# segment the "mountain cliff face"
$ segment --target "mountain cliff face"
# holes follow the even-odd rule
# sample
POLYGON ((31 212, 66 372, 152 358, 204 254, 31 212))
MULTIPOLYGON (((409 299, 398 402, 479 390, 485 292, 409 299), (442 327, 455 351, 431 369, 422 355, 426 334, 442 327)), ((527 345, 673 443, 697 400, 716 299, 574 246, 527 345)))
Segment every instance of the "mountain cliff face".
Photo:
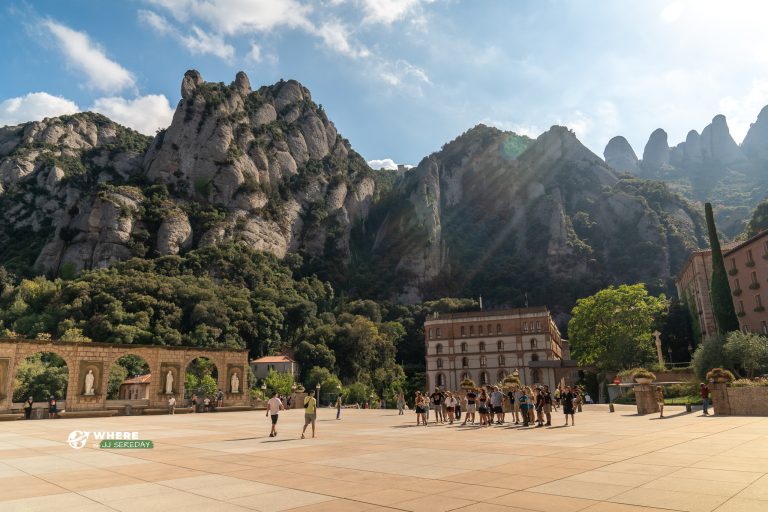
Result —
POLYGON ((85 268, 99 268, 133 256, 146 257, 177 253, 190 248, 235 240, 282 257, 289 251, 321 256, 327 249, 347 258, 351 225, 366 216, 374 191, 374 172, 338 133, 320 106, 313 103, 309 91, 296 81, 286 81, 252 92, 248 78, 242 71, 231 85, 204 82, 197 70, 185 73, 179 102, 171 126, 152 139, 122 127, 97 114, 85 113, 0 129, 0 243, 0 257, 7 266, 27 267, 51 275, 76 273, 85 268))
POLYGON ((671 188, 691 200, 712 202, 716 209, 716 219, 721 232, 730 237, 738 235, 743 230, 745 222, 755 205, 768 194, 768 106, 762 111, 750 129, 741 146, 736 143, 730 133, 725 116, 719 114, 699 133, 695 130, 691 130, 684 141, 672 147, 668 146, 666 133, 661 127, 652 133, 644 149, 642 161, 633 162, 630 156, 635 154, 629 144, 619 146, 612 140, 604 150, 605 162, 620 171, 626 171, 639 177, 667 182, 671 188))
POLYGON ((373 259, 373 268, 394 268, 397 275, 408 275, 398 297, 402 301, 416 301, 426 295, 449 295, 458 292, 522 305, 526 293, 532 303, 571 304, 574 297, 611 283, 645 281, 658 290, 669 289, 672 277, 680 268, 689 251, 704 244, 702 216, 680 197, 670 192, 663 184, 623 178, 580 143, 569 129, 556 126, 533 141, 480 124, 429 156, 397 183, 393 192, 395 201, 376 206, 366 226, 371 250, 358 246, 360 259, 373 259), (373 225, 372 218, 380 219, 379 225, 373 225), (384 205, 386 212, 376 211, 384 205))

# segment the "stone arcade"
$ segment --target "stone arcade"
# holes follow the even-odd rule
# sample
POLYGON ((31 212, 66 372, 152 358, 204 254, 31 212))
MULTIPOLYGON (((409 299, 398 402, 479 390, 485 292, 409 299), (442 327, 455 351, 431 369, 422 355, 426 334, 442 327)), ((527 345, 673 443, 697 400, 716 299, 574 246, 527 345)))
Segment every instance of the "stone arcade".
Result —
POLYGON ((66 400, 65 407, 67 411, 88 411, 105 410, 107 403, 105 391, 111 365, 124 355, 132 354, 143 358, 149 366, 151 374, 164 377, 152 379, 149 390, 149 407, 167 407, 168 387, 177 398, 184 397, 184 378, 182 373, 195 358, 204 357, 212 361, 218 370, 218 387, 225 392, 225 402, 230 405, 248 405, 249 396, 243 390, 247 388, 248 350, 200 349, 193 347, 180 347, 39 341, 14 339, 0 339, 0 411, 8 411, 12 408, 13 382, 19 363, 35 353, 50 352, 61 357, 66 363, 68 371, 67 397, 56 397, 66 400))

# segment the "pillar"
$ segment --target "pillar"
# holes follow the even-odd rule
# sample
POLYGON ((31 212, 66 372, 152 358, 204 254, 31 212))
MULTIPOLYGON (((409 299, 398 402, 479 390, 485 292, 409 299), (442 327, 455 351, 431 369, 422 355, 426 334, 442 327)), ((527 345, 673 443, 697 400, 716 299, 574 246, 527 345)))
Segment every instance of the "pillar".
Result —
POLYGON ((637 411, 639 415, 651 414, 659 412, 658 404, 656 400, 655 386, 651 385, 640 385, 638 384, 633 387, 636 399, 637 411))
POLYGON ((713 382, 709 384, 712 401, 712 406, 716 415, 731 415, 731 409, 727 391, 727 383, 713 382))

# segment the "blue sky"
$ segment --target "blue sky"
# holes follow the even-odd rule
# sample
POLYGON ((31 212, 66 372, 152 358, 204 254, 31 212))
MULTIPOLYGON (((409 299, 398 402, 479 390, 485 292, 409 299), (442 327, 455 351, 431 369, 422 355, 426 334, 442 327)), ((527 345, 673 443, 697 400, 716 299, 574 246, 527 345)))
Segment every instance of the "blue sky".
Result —
POLYGON ((80 0, 5 1, 0 8, 0 66, 0 126, 81 110, 96 110, 148 134, 167 124, 180 97, 180 81, 185 70, 197 68, 206 80, 230 82, 241 68, 248 73, 253 87, 294 77, 308 87, 341 132, 366 159, 412 164, 479 122, 535 136, 555 124, 566 124, 599 156, 611 136, 626 135, 639 157, 652 129, 665 127, 672 145, 683 140, 688 129, 701 130, 716 113, 726 114, 734 138, 739 142, 768 99, 768 1, 662 0, 624 1, 402 0, 80 0))

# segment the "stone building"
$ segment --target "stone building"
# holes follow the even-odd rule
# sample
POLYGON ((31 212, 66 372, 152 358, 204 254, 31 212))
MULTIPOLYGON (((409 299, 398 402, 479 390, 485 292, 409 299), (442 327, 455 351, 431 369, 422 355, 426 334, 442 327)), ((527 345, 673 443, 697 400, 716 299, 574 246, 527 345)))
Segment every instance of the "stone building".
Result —
MULTIPOLYGON (((763 301, 768 298, 768 229, 743 242, 723 245, 723 254, 734 306, 738 316, 741 330, 747 332, 754 332, 768 335, 768 315, 763 301)), ((692 253, 675 281, 679 298, 688 304, 694 314, 704 342, 716 337, 718 330, 711 299, 712 260, 711 249, 692 253)))
POLYGON ((256 378, 261 379, 265 378, 268 374, 270 370, 283 373, 291 373, 296 380, 299 375, 299 365, 290 357, 286 355, 279 355, 277 356, 267 356, 257 359, 251 360, 250 364, 256 378))
POLYGON ((121 383, 118 394, 120 400, 132 400, 149 399, 149 390, 152 374, 146 374, 126 379, 121 383))
POLYGON ((429 390, 437 386, 445 389, 458 390, 462 379, 469 378, 477 384, 494 384, 516 371, 524 385, 545 384, 554 387, 566 374, 575 371, 575 362, 569 360, 569 348, 566 340, 562 339, 559 331, 546 307, 532 307, 508 310, 496 310, 434 315, 426 320, 424 326, 426 354, 427 386, 429 390))

